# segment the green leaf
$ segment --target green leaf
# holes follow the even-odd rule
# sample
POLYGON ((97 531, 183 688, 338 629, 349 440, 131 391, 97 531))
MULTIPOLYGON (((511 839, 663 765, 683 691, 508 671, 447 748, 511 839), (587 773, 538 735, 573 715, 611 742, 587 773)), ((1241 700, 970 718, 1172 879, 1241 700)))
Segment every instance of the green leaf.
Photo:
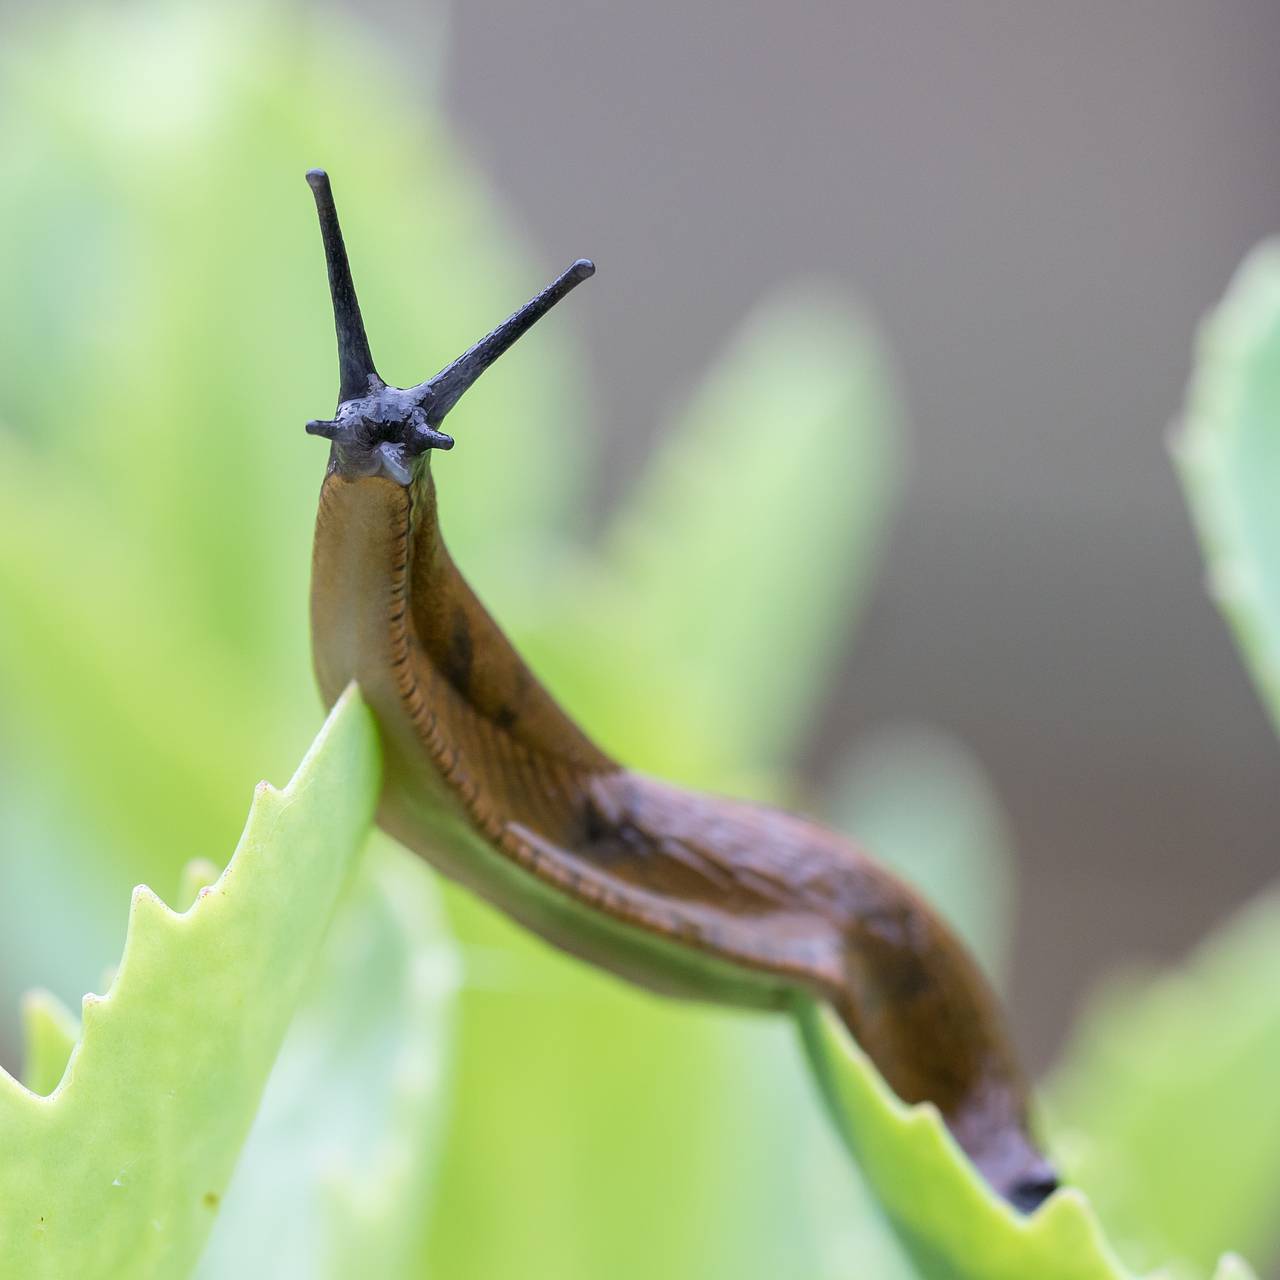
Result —
POLYGON ((342 1280, 358 1274, 391 1278, 411 1275, 425 1217, 429 1216, 440 1134, 448 1119, 447 1058, 452 1045, 450 1022, 457 975, 456 951, 445 935, 429 871, 410 855, 379 838, 361 862, 335 917, 304 1003, 289 1030, 197 1274, 198 1280, 237 1280, 244 1275, 270 1275, 273 1280, 342 1280))
POLYGON ((37 452, 0 431, 0 509, 9 537, 0 539, 0 596, 6 624, 0 630, 0 686, 4 699, 6 732, 23 741, 29 757, 58 762, 58 774, 75 780, 75 808, 111 853, 138 839, 129 856, 130 879, 171 885, 191 850, 190 839, 233 839, 239 817, 236 798, 253 779, 245 774, 255 732, 270 757, 281 754, 277 725, 262 709, 273 705, 269 694, 257 702, 252 685, 192 622, 184 607, 166 611, 157 597, 154 560, 125 537, 106 506, 76 472, 53 472, 37 452))
POLYGON ((183 1276, 188 1273, 204 1242, 279 1047, 320 948, 329 919, 371 822, 380 771, 372 719, 353 687, 342 698, 284 791, 260 784, 238 849, 219 880, 185 914, 176 914, 145 886, 135 890, 121 967, 106 995, 84 997, 83 1033, 58 1088, 39 1098, 3 1073, 0 1080, 0 1272, 37 1280, 183 1276))
POLYGON ((925 1280, 1112 1280, 1125 1280, 1130 1276, 1106 1244, 1091 1209, 1080 1192, 1069 1189, 1057 1193, 1029 1218, 1016 1213, 988 1189, 960 1152, 932 1105, 907 1107, 889 1089, 828 1008, 803 1001, 798 1014, 805 1044, 838 1126, 925 1280))
POLYGON ((1280 1054, 1280 1004, 1275 983, 1280 967, 1280 891, 1256 900, 1202 944, 1185 965, 1149 983, 1112 983, 1087 1011, 1046 1101, 1072 1176, 1093 1198, 1105 1223, 1134 1261, 1148 1266, 1171 1256, 1207 1267, 1221 1250, 1232 1245, 1255 1257, 1273 1257, 1280 1241, 1275 1199, 1280 1182, 1280 1094, 1275 1085, 1280 1054))
MULTIPOLYGON (((804 1000, 797 1009, 803 1040, 837 1126, 924 1280, 1120 1280, 1133 1280, 1134 1273, 1125 1266, 1104 1237, 1093 1207, 1082 1191, 1069 1186, 1055 1193, 1034 1215, 1022 1216, 993 1194, 969 1164, 932 1105, 906 1106, 892 1093, 828 1007, 804 1000)), ((1222 1258, 1218 1277, 1249 1276, 1243 1261, 1233 1255, 1222 1258)), ((1206 1169, 1231 1169, 1230 1159, 1216 1165, 1190 1164, 1191 1174, 1204 1186, 1206 1169)), ((1187 1166, 1186 1156, 1179 1152, 1173 1162, 1187 1166)), ((1234 1176, 1218 1180, 1235 1185, 1234 1176)))
POLYGON ((1198 340, 1196 367, 1188 393, 1183 429, 1174 442, 1174 456, 1203 548, 1210 590, 1226 617, 1274 724, 1280 730, 1280 501, 1280 272, 1280 241, 1262 245, 1241 266, 1220 307, 1204 321, 1198 340))
MULTIPOLYGON (((1079 1175, 1093 1189, 1108 1219, 1165 1247, 1204 1261, 1227 1240, 1263 1254, 1280 1245, 1274 1202, 1280 1174, 1280 1108, 1272 1082, 1280 1045, 1280 1004, 1271 978, 1280 962, 1280 908, 1274 895, 1260 900, 1206 942, 1183 971, 1145 986, 1134 981, 1105 995, 1086 1019, 1080 1043, 1063 1068, 1057 1091, 1063 1123, 1094 1134, 1094 1142, 1079 1141, 1079 1175), (1231 1168, 1230 1178, 1205 1179, 1204 1169, 1231 1168)), ((1262 244, 1243 262, 1219 307, 1202 323, 1182 425, 1172 451, 1206 560, 1208 585, 1229 624, 1273 724, 1280 730, 1280 439, 1280 241, 1262 244)))
POLYGON ((62 1078, 72 1051, 81 1034, 79 1019, 55 996, 41 988, 27 993, 22 1006, 25 1048, 22 1084, 33 1093, 43 1096, 52 1092, 62 1078))
POLYGON ((898 415, 879 345, 868 326, 843 304, 826 296, 797 294, 772 299, 750 318, 664 439, 649 469, 617 516, 604 550, 609 574, 631 605, 627 613, 603 612, 615 632, 629 626, 646 637, 648 679, 675 683, 655 686, 649 704, 666 710, 673 690, 688 702, 687 720, 714 725, 721 759, 757 769, 775 768, 787 759, 811 723, 814 709, 848 643, 853 619, 865 599, 897 485, 898 415))

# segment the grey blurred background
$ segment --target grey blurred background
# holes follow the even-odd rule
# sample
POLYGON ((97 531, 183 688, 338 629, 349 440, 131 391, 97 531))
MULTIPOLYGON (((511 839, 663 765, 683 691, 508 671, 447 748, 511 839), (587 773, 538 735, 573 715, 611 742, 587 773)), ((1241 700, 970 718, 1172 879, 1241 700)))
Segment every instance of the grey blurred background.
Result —
MULTIPOLYGON (((573 314, 594 370, 593 405, 606 450, 602 508, 646 451, 665 412, 760 295, 795 276, 832 277, 865 302, 895 353, 913 429, 914 468, 871 614, 853 649, 848 682, 814 730, 807 770, 819 782, 853 734, 883 719, 931 719, 957 732, 982 756, 1011 814, 1022 867, 1014 1014, 1037 1065, 1048 1061, 1088 983, 1116 962, 1171 957, 1280 868, 1280 752, 1202 584, 1199 557, 1166 453, 1167 431, 1179 408, 1195 326, 1248 248, 1280 224, 1280 6, 1270 3, 927 4, 861 0, 786 6, 760 0, 655 1, 630 7, 589 0, 469 0, 454 11, 445 81, 452 119, 549 268, 583 252, 597 257, 602 274, 573 314)), ((438 14, 380 0, 371 14, 395 38, 431 48, 438 14)))

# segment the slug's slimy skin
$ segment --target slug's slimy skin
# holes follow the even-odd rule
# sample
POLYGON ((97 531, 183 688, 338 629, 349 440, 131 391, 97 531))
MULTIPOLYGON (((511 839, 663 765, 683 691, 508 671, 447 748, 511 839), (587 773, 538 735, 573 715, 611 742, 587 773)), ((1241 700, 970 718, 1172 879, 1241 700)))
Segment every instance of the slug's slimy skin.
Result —
POLYGON ((896 1093, 908 1102, 931 1101, 991 1186, 1018 1208, 1030 1211, 1055 1188, 1057 1179, 1029 1135, 1027 1090, 988 985, 957 938, 913 891, 834 832, 772 809, 684 791, 625 769, 597 748, 544 690, 463 580, 441 538, 430 452, 453 446, 439 424, 478 374, 594 268, 584 260, 435 378, 410 389, 387 388, 374 370, 326 176, 308 174, 320 214, 335 308, 341 380, 336 418, 307 425, 333 442, 320 499, 313 559, 312 638, 319 685, 329 704, 354 678, 377 716, 387 764, 379 822, 394 837, 553 944, 635 982, 664 993, 762 1008, 783 1008, 801 991, 829 1000, 896 1093))

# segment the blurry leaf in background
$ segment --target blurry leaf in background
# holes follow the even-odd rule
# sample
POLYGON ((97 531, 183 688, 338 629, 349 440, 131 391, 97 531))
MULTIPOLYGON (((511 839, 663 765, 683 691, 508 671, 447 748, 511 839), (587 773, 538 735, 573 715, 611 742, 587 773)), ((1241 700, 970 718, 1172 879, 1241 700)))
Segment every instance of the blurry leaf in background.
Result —
POLYGON ((811 723, 849 645, 854 622, 870 587, 899 480, 900 416, 878 340, 867 325, 836 300, 818 293, 793 291, 760 304, 674 419, 650 464, 615 513, 600 554, 568 563, 560 598, 519 633, 523 651, 605 747, 630 764, 690 784, 717 788, 772 787, 811 723))
POLYGON ((66 1066, 81 1030, 78 1018, 51 993, 37 989, 28 993, 23 1002, 24 1052, 22 1084, 34 1094, 45 1097, 56 1088, 64 1073, 66 1066))
MULTIPOLYGON (((701 768, 773 770, 786 766, 812 729, 812 721, 850 642, 853 621, 867 595, 898 481, 899 414, 877 338, 837 299, 813 292, 773 298, 749 319, 680 414, 614 521, 604 551, 609 578, 631 597, 652 649, 648 669, 682 673, 683 718, 715 726, 719 754, 701 768)), ((659 745, 652 761, 639 758, 639 767, 668 768, 659 745)))
POLYGON ((1214 1275, 1214 1280, 1256 1280, 1254 1272, 1244 1258, 1236 1254, 1228 1254, 1223 1256, 1214 1275))
MULTIPOLYGON (((1256 1257, 1275 1257, 1280 1247, 1280 1094, 1275 1087, 1280 1052, 1280 901, 1274 893, 1253 902, 1209 937, 1184 966, 1151 982, 1115 983, 1086 1015, 1052 1089, 1051 1100, 1071 1172, 1094 1197, 1108 1229, 1138 1264, 1175 1256, 1203 1264, 1228 1244, 1256 1257)), ((1280 442, 1280 245, 1260 247, 1241 267, 1222 304, 1203 324, 1181 432, 1173 452, 1205 554, 1209 586, 1231 626, 1272 720, 1280 728, 1280 442)))
MULTIPOLYGON (((35 988, 46 989, 63 1003, 78 1007, 79 996, 99 982, 105 964, 120 953, 129 887, 119 884, 119 870, 85 854, 96 847, 92 820, 67 801, 65 784, 53 773, 34 768, 16 742, 0 743, 0 963, 0 1062, 13 1069, 21 1059, 22 1032, 17 1016, 24 995, 35 988)), ((0 589, 0 636, 8 623, 7 604, 0 589)), ((0 710, 0 736, 8 729, 0 710)), ((0 513, 0 529, 8 528, 6 517, 0 513)))
POLYGON ((440 1131, 447 1119, 445 1077, 451 1040, 450 1008, 456 985, 456 958, 444 935, 427 869, 381 838, 364 856, 336 917, 306 997, 289 1031, 196 1276, 201 1280, 239 1280, 261 1274, 276 1280, 346 1280, 351 1276, 396 1277, 413 1275, 422 1219, 432 1202, 440 1131))
POLYGON ((1256 1258, 1275 1257, 1280 1236, 1275 1200, 1280 1180, 1280 1093, 1275 1086, 1280 1053, 1280 897, 1257 899, 1202 944, 1190 961, 1152 982, 1118 982, 1101 993, 1083 1019, 1045 1100, 1068 1175, 1090 1194, 1115 1245, 1134 1266, 1154 1266, 1173 1257, 1205 1267, 1228 1245, 1256 1258))
POLYGON ((1005 974, 1012 914, 1014 860, 1005 817, 990 783, 976 759, 961 743, 943 732, 921 726, 895 726, 876 731, 861 742, 834 778, 828 810, 834 822, 872 855, 906 879, 944 914, 998 985, 1005 974))
POLYGON ((1244 658, 1276 727, 1280 729, 1280 494, 1280 241, 1258 247, 1240 268, 1220 306, 1202 324, 1182 428, 1173 441, 1173 453, 1203 549, 1210 590, 1232 627, 1244 658))
POLYGON ((338 704, 285 791, 259 787, 240 843, 226 871, 186 914, 175 914, 145 887, 135 892, 120 972, 105 996, 85 997, 83 1034, 54 1093, 39 1098, 0 1072, 0 1126, 6 1155, 0 1163, 0 1261, 6 1274, 28 1278, 185 1276, 198 1256, 334 909, 368 832, 379 787, 378 749, 373 719, 353 689, 338 704))

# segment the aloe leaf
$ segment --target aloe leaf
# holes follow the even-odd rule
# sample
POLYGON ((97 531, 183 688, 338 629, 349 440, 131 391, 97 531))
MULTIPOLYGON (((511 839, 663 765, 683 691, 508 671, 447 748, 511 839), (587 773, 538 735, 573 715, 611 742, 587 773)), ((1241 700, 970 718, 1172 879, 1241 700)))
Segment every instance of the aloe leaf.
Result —
POLYGON ((205 1241, 273 1062, 321 945, 333 909, 369 828, 379 779, 378 755, 372 719, 353 687, 342 698, 285 790, 259 785, 237 852, 217 882, 180 916, 144 886, 135 890, 121 967, 106 994, 85 996, 82 1034, 57 1089, 42 1098, 0 1073, 0 1272, 35 1280, 186 1276, 205 1241))
MULTIPOLYGON (((1280 1247, 1274 1204, 1280 1178, 1280 1114, 1273 1079, 1280 1052, 1280 1004, 1271 978, 1279 960, 1280 905, 1273 894, 1256 902, 1202 945, 1184 969, 1150 983, 1114 984, 1089 1011, 1053 1093, 1078 1176, 1092 1190, 1107 1221, 1159 1248, 1205 1262, 1227 1241, 1262 1255, 1280 1247), (1205 1178, 1205 1169, 1231 1169, 1231 1177, 1205 1178)), ((1205 557, 1209 589, 1224 614, 1272 721, 1280 729, 1280 442, 1280 241, 1257 248, 1240 267, 1223 300, 1202 324, 1182 424, 1173 441, 1173 455, 1205 557)))
POLYGON ((447 1059, 452 1047, 451 1020, 457 978, 456 951, 445 934, 429 872, 419 861, 380 838, 363 858, 339 908, 304 1001, 289 1030, 198 1271, 198 1280, 237 1280, 247 1274, 268 1274, 275 1280, 341 1280, 357 1274, 391 1278, 410 1275, 433 1198, 436 1159, 449 1108, 447 1059))

